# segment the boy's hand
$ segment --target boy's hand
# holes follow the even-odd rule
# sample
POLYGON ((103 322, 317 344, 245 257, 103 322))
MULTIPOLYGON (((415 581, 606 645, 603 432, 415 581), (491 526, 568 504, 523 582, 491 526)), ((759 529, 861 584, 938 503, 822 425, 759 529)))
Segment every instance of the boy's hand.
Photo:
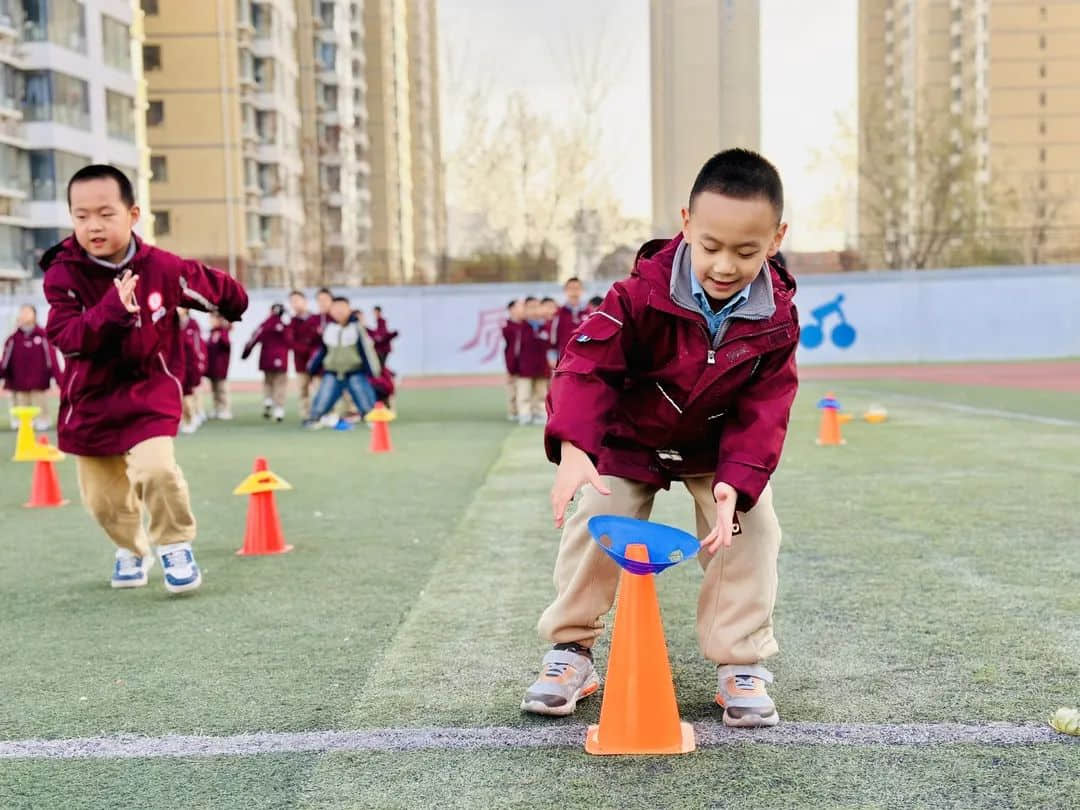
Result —
POLYGON ((568 505, 583 485, 590 484, 602 495, 611 495, 610 490, 605 487, 597 470, 587 454, 569 442, 563 441, 561 452, 561 462, 558 467, 555 482, 551 492, 551 501, 556 528, 563 528, 566 509, 568 505))
POLYGON ((732 546, 732 535, 737 497, 735 489, 728 484, 721 482, 714 487, 714 495, 717 505, 716 524, 713 530, 702 542, 702 546, 706 548, 710 553, 714 554, 722 547, 726 548, 732 546))
POLYGON ((125 271, 122 277, 118 279, 114 279, 114 283, 121 301, 129 313, 137 313, 139 310, 139 306, 135 298, 134 292, 139 276, 133 275, 130 269, 125 271))

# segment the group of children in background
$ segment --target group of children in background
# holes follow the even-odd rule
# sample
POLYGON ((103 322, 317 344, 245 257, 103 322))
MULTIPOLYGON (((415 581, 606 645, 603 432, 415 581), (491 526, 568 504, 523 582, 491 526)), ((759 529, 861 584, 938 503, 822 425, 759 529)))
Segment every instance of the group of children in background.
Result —
POLYGON ((550 378, 572 335, 585 319, 602 304, 603 298, 595 297, 584 303, 582 282, 577 278, 571 278, 564 285, 566 301, 561 307, 551 297, 515 299, 508 304, 507 321, 503 328, 504 358, 507 374, 507 419, 523 425, 534 424, 543 425, 546 421, 545 403, 550 378))

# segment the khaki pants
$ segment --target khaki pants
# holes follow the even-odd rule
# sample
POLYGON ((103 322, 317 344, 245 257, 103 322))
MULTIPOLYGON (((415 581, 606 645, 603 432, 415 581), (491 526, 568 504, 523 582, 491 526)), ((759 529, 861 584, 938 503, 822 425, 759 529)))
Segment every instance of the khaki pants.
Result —
POLYGON ((47 407, 47 391, 16 391, 12 392, 13 407, 39 407, 41 412, 34 420, 34 428, 40 431, 45 429, 51 424, 47 407))
POLYGON ((506 384, 507 402, 507 410, 509 418, 517 418, 519 414, 517 402, 517 394, 519 378, 515 375, 508 375, 506 384))
POLYGON ((516 394, 517 414, 520 421, 525 422, 531 419, 542 421, 546 419, 546 409, 545 402, 548 391, 549 383, 548 378, 517 377, 516 394))
MULTIPOLYGON (((709 556, 703 549, 697 556, 704 572, 697 608, 697 636, 703 656, 718 664, 752 664, 776 654, 779 648, 773 634, 773 610, 777 589, 777 558, 782 534, 773 507, 771 486, 766 488, 754 509, 739 515, 742 532, 735 536, 731 547, 709 556)), ((543 637, 557 643, 576 642, 590 647, 605 627, 600 621, 614 604, 620 569, 591 538, 586 524, 593 515, 610 514, 645 519, 649 518, 657 488, 609 475, 602 478, 612 494, 606 497, 587 485, 573 515, 568 519, 561 540, 554 575, 557 597, 541 616, 538 628, 543 637)), ((711 477, 694 477, 683 482, 694 498, 698 538, 704 538, 714 526, 716 509, 711 477)))
POLYGON ((151 552, 150 544, 161 545, 194 540, 196 532, 196 522, 191 510, 188 488, 183 475, 175 460, 173 439, 169 437, 155 437, 137 444, 125 455, 97 457, 76 456, 76 466, 81 498, 86 508, 117 546, 128 549, 142 557, 151 552), (149 516, 148 529, 143 524, 143 511, 149 516))
POLYGON ((298 386, 300 419, 305 420, 309 417, 311 408, 311 391, 312 387, 317 388, 320 383, 321 378, 310 375, 305 372, 298 373, 298 386))
POLYGON ((213 406, 215 414, 219 415, 230 410, 230 401, 227 380, 222 379, 218 380, 211 380, 211 387, 213 399, 213 406))
POLYGON ((264 400, 264 404, 268 406, 271 405, 277 408, 284 408, 287 392, 287 384, 288 376, 287 372, 276 372, 264 372, 264 382, 263 386, 264 400))

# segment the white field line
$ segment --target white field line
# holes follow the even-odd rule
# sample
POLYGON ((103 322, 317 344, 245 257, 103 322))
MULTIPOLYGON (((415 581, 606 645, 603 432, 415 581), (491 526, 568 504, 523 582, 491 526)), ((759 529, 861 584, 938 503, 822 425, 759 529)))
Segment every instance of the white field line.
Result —
MULTIPOLYGON (((499 750, 560 747, 582 748, 587 727, 577 724, 553 724, 548 726, 469 728, 393 728, 281 733, 267 732, 225 736, 185 736, 146 737, 129 735, 47 740, 36 739, 0 741, 0 759, 111 759, 227 756, 292 753, 383 752, 478 749, 499 750)), ((771 729, 747 730, 730 729, 717 722, 701 722, 694 725, 699 748, 754 744, 794 746, 900 746, 961 744, 999 746, 1062 744, 1080 744, 1080 738, 1059 734, 1044 724, 853 724, 785 723, 771 729)))
POLYGON ((859 387, 848 389, 854 393, 886 399, 894 399, 919 404, 927 405, 964 414, 1029 422, 1060 427, 1080 427, 1080 420, 1076 420, 1032 414, 1024 412, 980 407, 961 404, 933 398, 895 393, 890 391, 859 387))

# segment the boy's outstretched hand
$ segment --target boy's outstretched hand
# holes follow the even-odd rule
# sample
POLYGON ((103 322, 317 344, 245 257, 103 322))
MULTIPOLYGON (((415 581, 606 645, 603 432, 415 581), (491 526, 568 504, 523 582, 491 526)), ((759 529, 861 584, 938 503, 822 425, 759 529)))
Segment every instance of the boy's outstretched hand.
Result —
POLYGON ((129 313, 137 313, 140 308, 136 300, 134 292, 139 276, 133 275, 131 269, 125 271, 121 278, 113 279, 121 301, 129 313))
POLYGON ((551 501, 556 528, 562 528, 565 520, 565 513, 568 505, 583 485, 590 484, 602 495, 611 495, 610 490, 604 485, 596 468, 587 454, 569 442, 563 441, 561 449, 561 461, 558 467, 555 482, 551 492, 551 501))
POLYGON ((716 524, 712 531, 702 542, 702 546, 706 548, 710 553, 715 554, 721 546, 726 548, 732 546, 734 518, 737 498, 736 490, 728 484, 721 482, 715 486, 714 491, 717 507, 716 524))

